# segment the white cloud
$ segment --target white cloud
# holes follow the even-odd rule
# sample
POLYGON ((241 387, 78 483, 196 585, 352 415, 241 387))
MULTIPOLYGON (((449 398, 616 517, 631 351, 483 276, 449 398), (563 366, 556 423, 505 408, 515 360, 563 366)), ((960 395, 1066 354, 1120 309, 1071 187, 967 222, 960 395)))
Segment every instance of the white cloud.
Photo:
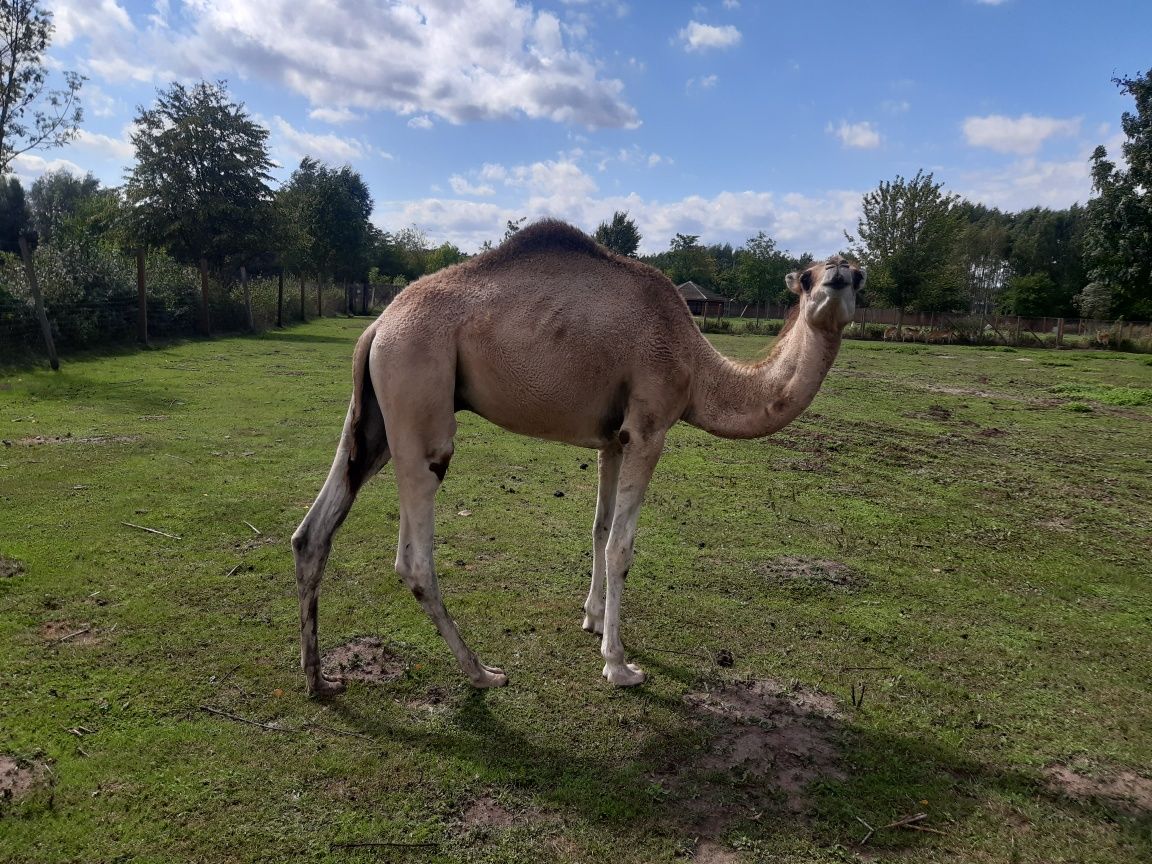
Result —
POLYGON ((431 129, 434 124, 432 120, 428 115, 424 114, 411 118, 406 125, 411 128, 423 130, 431 129))
POLYGON ((338 125, 355 121, 362 119, 361 115, 347 108, 341 108, 322 107, 313 109, 309 113, 308 118, 334 125, 338 125))
POLYGON ((1088 158, 1085 154, 1082 158, 1064 161, 1041 161, 1031 158, 1021 159, 1002 169, 974 172, 964 177, 961 193, 965 198, 1013 212, 1038 206, 1061 210, 1076 202, 1087 203, 1092 189, 1088 158))
POLYGON ((84 168, 69 160, 58 158, 50 160, 33 153, 27 153, 14 157, 10 169, 20 181, 26 190, 43 174, 52 171, 66 170, 77 177, 83 177, 88 173, 88 169, 84 168))
POLYGON ((53 0, 48 5, 52 13, 55 32, 52 39, 54 46, 65 47, 84 36, 102 47, 111 39, 118 40, 135 30, 128 12, 115 0, 53 0))
POLYGON ((730 25, 718 26, 703 24, 694 20, 680 30, 678 35, 686 51, 697 52, 713 49, 723 49, 731 47, 739 43, 742 37, 740 31, 734 26, 730 25))
MULTIPOLYGON (((297 129, 280 116, 274 116, 270 124, 275 136, 272 142, 273 149, 285 150, 291 163, 297 161, 307 155, 323 161, 342 163, 355 161, 373 155, 374 151, 371 147, 354 138, 345 138, 331 133, 325 134, 310 133, 297 129)), ((385 158, 389 155, 381 153, 385 158)))
POLYGON ((723 5, 725 9, 733 10, 740 7, 740 0, 723 0, 723 5))
POLYGON ((99 156, 121 161, 125 163, 132 161, 135 156, 135 149, 130 140, 131 128, 127 126, 121 139, 102 134, 91 132, 82 128, 77 131, 76 137, 69 146, 90 151, 99 156))
POLYGON ((556 14, 511 0, 396 0, 342 0, 337 14, 330 4, 302 3, 297 0, 195 0, 182 6, 183 33, 165 32, 141 41, 131 53, 120 51, 91 62, 101 75, 128 74, 143 49, 178 77, 247 76, 275 82, 305 96, 316 107, 392 111, 402 115, 417 114, 454 123, 522 117, 600 128, 638 127, 637 111, 624 99, 622 81, 603 77, 597 58, 574 46, 556 14))
POLYGON ((827 125, 826 131, 840 139, 844 147, 859 149, 874 149, 880 146, 881 137, 874 123, 867 121, 856 123, 850 123, 843 121, 837 126, 827 125))
POLYGON ((701 91, 714 89, 718 82, 718 77, 715 73, 699 78, 690 78, 686 83, 686 90, 691 91, 697 90, 701 91))
POLYGON ((508 219, 558 217, 590 231, 617 210, 628 211, 643 235, 642 251, 663 251, 676 233, 699 234, 705 242, 728 242, 739 245, 762 229, 794 252, 832 253, 843 246, 842 231, 854 228, 860 212, 861 194, 853 191, 833 191, 817 196, 753 191, 721 192, 711 196, 694 195, 671 201, 650 200, 637 195, 601 195, 596 183, 570 155, 512 167, 490 163, 465 175, 455 175, 449 180, 456 195, 478 195, 477 189, 493 188, 501 203, 439 197, 382 204, 376 216, 382 226, 415 224, 426 231, 433 244, 449 240, 469 251, 477 249, 483 242, 499 240, 508 219))
POLYGON ((1048 138, 1055 136, 1074 136, 1080 133, 1081 118, 1062 119, 1024 114, 1016 118, 999 115, 966 118, 962 125, 968 145, 988 148, 998 152, 1028 155, 1036 153, 1048 138))
POLYGON ((487 185, 474 185, 461 175, 453 175, 449 181, 452 191, 459 195, 482 196, 491 196, 495 194, 495 189, 487 185))
POLYGON ((1001 5, 1008 0, 976 0, 977 3, 981 5, 987 5, 996 6, 1001 5))

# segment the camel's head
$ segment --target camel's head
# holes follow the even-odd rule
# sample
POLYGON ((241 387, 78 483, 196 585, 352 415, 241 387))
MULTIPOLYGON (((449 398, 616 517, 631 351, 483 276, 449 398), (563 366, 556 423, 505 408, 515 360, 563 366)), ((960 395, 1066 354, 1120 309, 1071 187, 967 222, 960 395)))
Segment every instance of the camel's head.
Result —
POLYGON ((865 283, 866 273, 864 268, 837 255, 814 265, 799 273, 790 273, 786 278, 787 287, 800 298, 799 314, 810 325, 817 328, 838 332, 852 320, 855 310, 856 296, 865 283))

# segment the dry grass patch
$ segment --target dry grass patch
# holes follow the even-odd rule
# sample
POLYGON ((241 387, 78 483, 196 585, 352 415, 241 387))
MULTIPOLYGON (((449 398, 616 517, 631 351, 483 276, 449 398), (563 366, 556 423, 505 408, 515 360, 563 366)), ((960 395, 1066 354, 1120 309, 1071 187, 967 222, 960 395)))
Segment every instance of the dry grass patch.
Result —
POLYGON ((322 669, 325 676, 370 683, 381 683, 397 679, 405 673, 406 663, 390 652, 379 637, 361 636, 328 650, 322 654, 322 669))
POLYGON ((1074 763, 1070 765, 1057 764, 1049 767, 1044 772, 1048 788, 1072 800, 1097 802, 1110 808, 1136 816, 1152 815, 1152 780, 1129 770, 1090 769, 1081 763, 1074 763))

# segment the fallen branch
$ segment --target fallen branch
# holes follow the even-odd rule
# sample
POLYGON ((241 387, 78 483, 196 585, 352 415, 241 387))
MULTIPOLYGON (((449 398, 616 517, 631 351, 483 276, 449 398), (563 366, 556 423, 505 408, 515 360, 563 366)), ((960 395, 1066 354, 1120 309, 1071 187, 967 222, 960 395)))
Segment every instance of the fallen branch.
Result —
POLYGON ((130 527, 147 532, 167 537, 173 539, 181 540, 183 538, 160 530, 147 527, 128 522, 121 521, 121 524, 130 527))
POLYGON ((243 565, 238 563, 226 574, 226 578, 231 576, 243 565))
POLYGON ((284 727, 267 724, 256 721, 223 711, 207 705, 200 705, 199 708, 207 713, 219 716, 238 722, 272 731, 287 733, 297 733, 303 731, 295 727, 284 727))
POLYGON ((77 636, 91 632, 91 627, 89 626, 57 638, 50 641, 50 644, 56 644, 61 643, 77 636))
POLYGON ((257 536, 261 536, 262 532, 258 529, 251 523, 246 520, 242 520, 257 536))

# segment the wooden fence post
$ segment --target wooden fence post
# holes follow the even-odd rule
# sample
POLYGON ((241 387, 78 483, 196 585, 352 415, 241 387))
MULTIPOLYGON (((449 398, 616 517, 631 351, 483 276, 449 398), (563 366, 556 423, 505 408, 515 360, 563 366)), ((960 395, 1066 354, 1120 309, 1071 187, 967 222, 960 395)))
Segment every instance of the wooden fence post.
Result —
POLYGON ((283 311, 284 289, 284 274, 282 268, 278 274, 277 307, 277 313, 276 328, 283 328, 283 311))
POLYGON ((25 268, 30 290, 33 296, 36 312, 49 357, 51 368, 55 371, 59 371, 59 361, 52 337, 50 326, 40 292, 36 275, 33 257, 25 236, 21 234, 18 238, 18 242, 25 268))
POLYGON ((1057 319, 1056 346, 1061 347, 1063 342, 1065 319, 1062 317, 1057 319))
POLYGON ((138 340, 143 346, 147 347, 149 343, 148 333, 147 310, 146 265, 145 250, 139 248, 136 253, 138 300, 138 340))
POLYGON ((199 269, 201 281, 201 305, 199 321, 199 328, 202 335, 206 336, 210 335, 210 322, 208 288, 208 270, 206 258, 202 257, 199 260, 199 269))
POLYGON ((245 306, 247 331, 254 332, 255 328, 252 308, 250 288, 246 266, 240 265, 240 276, 245 306))

